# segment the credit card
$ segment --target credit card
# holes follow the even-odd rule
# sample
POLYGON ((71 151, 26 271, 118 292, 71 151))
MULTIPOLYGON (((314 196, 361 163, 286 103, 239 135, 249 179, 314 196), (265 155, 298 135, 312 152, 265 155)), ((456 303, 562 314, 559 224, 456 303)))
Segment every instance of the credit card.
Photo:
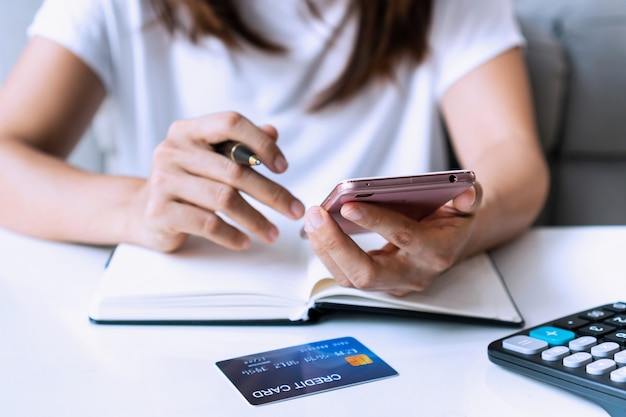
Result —
POLYGON ((397 375, 396 371, 379 357, 353 337, 343 337, 279 349, 216 362, 218 367, 234 385, 251 405, 260 405, 363 383, 397 375))

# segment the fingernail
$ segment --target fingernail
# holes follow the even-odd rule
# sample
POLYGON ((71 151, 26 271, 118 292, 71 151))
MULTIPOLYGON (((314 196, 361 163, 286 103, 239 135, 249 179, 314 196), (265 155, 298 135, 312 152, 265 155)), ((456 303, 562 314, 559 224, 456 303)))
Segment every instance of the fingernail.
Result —
POLYGON ((276 169, 280 172, 284 171, 288 168, 288 164, 284 156, 280 155, 274 160, 274 165, 276 169))
POLYGON ((279 236, 279 231, 276 227, 272 227, 268 232, 267 235, 268 239, 272 242, 274 242, 279 236))
POLYGON ((477 193, 475 188, 473 187, 470 188, 470 189, 472 192, 471 206, 474 206, 472 205, 476 204, 477 198, 477 193))
POLYGON ((304 227, 306 232, 312 232, 320 227, 323 223, 323 219, 319 210, 319 208, 313 207, 307 211, 306 216, 304 220, 304 227))
POLYGON ((341 209, 341 215, 348 220, 354 221, 358 221, 362 219, 363 218, 363 214, 361 210, 357 208, 350 206, 343 206, 341 209))
POLYGON ((295 217, 300 218, 304 215, 305 211, 305 208, 303 204, 299 201, 294 201, 291 205, 291 212, 295 217))

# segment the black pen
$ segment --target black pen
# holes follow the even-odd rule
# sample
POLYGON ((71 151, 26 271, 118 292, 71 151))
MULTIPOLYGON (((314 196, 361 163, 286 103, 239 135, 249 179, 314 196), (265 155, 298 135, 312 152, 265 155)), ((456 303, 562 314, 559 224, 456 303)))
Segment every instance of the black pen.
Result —
POLYGON ((253 151, 243 144, 240 143, 233 140, 227 140, 227 141, 219 143, 214 146, 215 151, 231 159, 232 160, 241 164, 253 166, 262 164, 260 160, 253 151))

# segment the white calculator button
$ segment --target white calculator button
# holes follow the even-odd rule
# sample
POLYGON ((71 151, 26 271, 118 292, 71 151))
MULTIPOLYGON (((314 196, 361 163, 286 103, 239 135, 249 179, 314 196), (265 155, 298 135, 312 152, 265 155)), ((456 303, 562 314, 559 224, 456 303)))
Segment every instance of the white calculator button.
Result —
POLYGON ((610 379, 615 382, 626 382, 626 367, 622 367, 612 371, 610 375, 610 379))
POLYGON ((512 351, 523 354, 530 355, 535 354, 540 352, 548 347, 548 343, 542 340, 522 335, 518 335, 506 339, 501 343, 504 349, 512 351))
POLYGON ((570 351, 567 347, 563 346, 555 346, 542 352, 541 355, 542 359, 548 361, 556 361, 561 359, 568 355, 569 355, 570 351))
POLYGON ((569 342, 569 349, 575 352, 580 352, 589 350, 593 346, 597 345, 597 339, 592 336, 583 336, 569 342))
POLYGON ((620 365, 626 365, 626 350, 621 351, 616 353, 615 354, 613 358, 619 366, 620 365))
POLYGON ((586 365, 592 361, 592 357, 590 353, 584 352, 578 352, 564 358, 563 361, 563 366, 571 368, 576 368, 581 367, 586 365))
POLYGON ((600 359, 588 364, 586 367, 586 372, 593 375, 603 375, 617 368, 615 361, 608 359, 600 359))
POLYGON ((610 358, 619 351, 620 347, 616 342, 604 342, 591 348, 591 353, 594 358, 610 358))

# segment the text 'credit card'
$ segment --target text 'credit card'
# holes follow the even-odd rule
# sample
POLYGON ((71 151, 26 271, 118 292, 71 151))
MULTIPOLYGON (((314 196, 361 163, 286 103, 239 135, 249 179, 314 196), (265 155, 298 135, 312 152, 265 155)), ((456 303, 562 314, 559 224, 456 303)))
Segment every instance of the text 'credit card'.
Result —
POLYGON ((264 352, 217 362, 216 364, 247 400, 251 405, 259 405, 362 383, 397 375, 396 371, 374 353, 352 337, 344 337, 264 352))

